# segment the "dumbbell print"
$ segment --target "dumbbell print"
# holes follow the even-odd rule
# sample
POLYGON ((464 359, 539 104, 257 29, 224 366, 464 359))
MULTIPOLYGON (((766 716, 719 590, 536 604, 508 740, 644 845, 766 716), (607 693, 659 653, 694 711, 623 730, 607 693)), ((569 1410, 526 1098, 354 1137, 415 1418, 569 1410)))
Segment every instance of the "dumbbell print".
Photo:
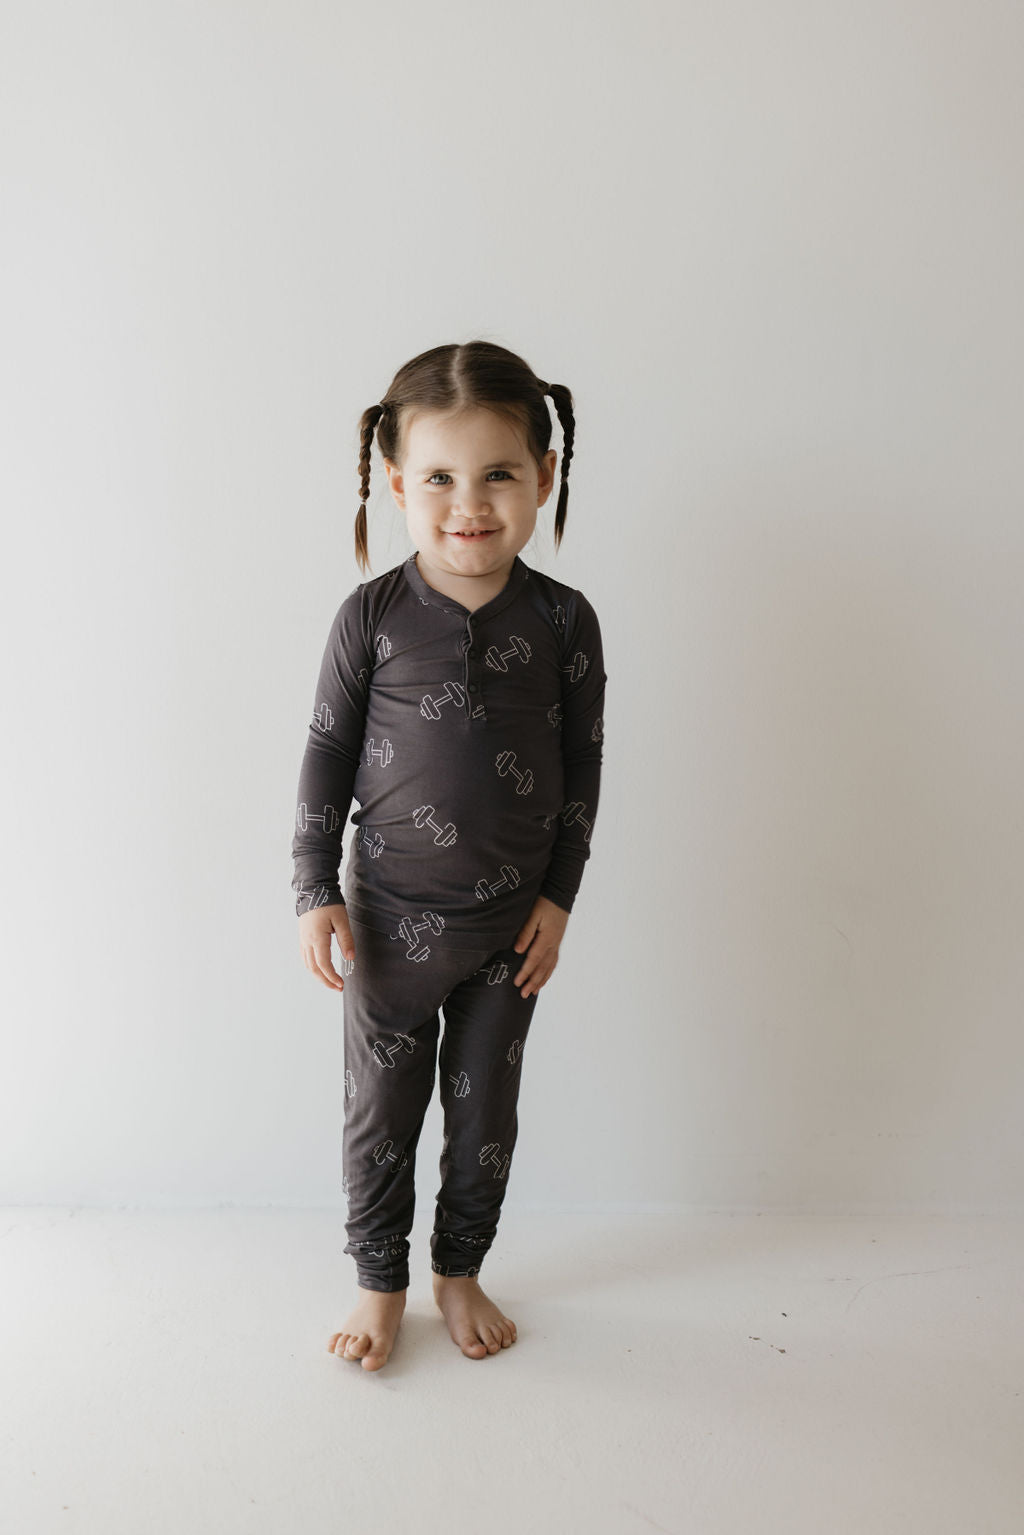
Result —
POLYGON ((357 1090, 357 1085, 353 1074, 351 1070, 347 1068, 343 1083, 345 1093, 347 1098, 353 1097, 357 1090))
POLYGON ((591 740, 594 742, 599 742, 603 740, 603 716, 599 716, 592 727, 591 734, 591 740))
POLYGON ((396 1032, 394 1034, 395 1044, 389 1045, 379 1039, 375 1041, 372 1047, 373 1058, 380 1067, 394 1069, 396 1056, 403 1052, 412 1053, 415 1047, 415 1042, 408 1034, 396 1032))
POLYGON ((366 761, 368 766, 372 766, 376 759, 383 768, 390 764, 394 754, 393 746, 389 738, 384 738, 379 747, 374 747, 374 738, 368 738, 366 744, 366 761))
POLYGON ((425 961, 431 952, 428 944, 419 942, 419 933, 426 928, 436 936, 442 932, 445 925, 443 917, 438 913, 425 910, 422 914, 423 920, 419 922, 408 916, 403 917, 399 924, 399 934, 388 934, 394 941, 402 937, 408 945, 406 957, 415 962, 425 961))
POLYGON ((453 1084, 455 1089, 454 1096, 460 1098, 469 1094, 470 1090, 470 1080, 466 1072, 462 1071, 458 1077, 449 1075, 449 1081, 453 1084))
POLYGON ((476 973, 487 975, 489 985, 501 984, 510 974, 510 967, 502 961, 494 961, 489 965, 481 967, 476 973))
POLYGON ((327 834, 333 833, 340 823, 340 817, 338 811, 333 806, 326 804, 321 812, 312 812, 305 802, 300 802, 297 808, 296 823, 298 831, 303 833, 313 826, 318 826, 327 834))
POLYGON ((421 701, 420 710, 423 717, 430 719, 439 719, 441 715, 441 709, 443 705, 450 702, 462 707, 465 701, 465 691, 460 683, 450 680, 445 683, 445 691, 436 698, 432 698, 425 694, 421 701))
POLYGON ((311 889, 299 888, 297 892, 298 903, 308 897, 310 901, 306 910, 314 910, 328 903, 331 898, 329 887, 325 885, 317 885, 311 889))
POLYGON ((584 676, 589 665, 589 658, 584 652, 578 651, 574 655, 570 664, 561 668, 564 671, 568 671, 572 682, 577 682, 584 676))
POLYGON ((560 604, 551 609, 552 615, 556 629, 560 632, 564 631, 566 619, 566 610, 560 604))
POLYGON ((366 851, 371 858, 379 858, 386 844, 381 833, 376 832, 371 835, 360 825, 357 829, 357 846, 366 851))
POLYGON ((320 705, 313 717, 312 724, 323 733, 327 733, 334 724, 334 716, 328 704, 325 700, 320 705))
POLYGON ((578 821, 586 828, 584 835, 584 841, 589 843, 592 830, 592 820, 588 820, 582 815, 587 807, 583 802, 575 801, 567 804, 560 813, 564 825, 568 826, 578 821))
POLYGON ((491 1163, 495 1166, 494 1179, 502 1179, 506 1177, 511 1158, 506 1154, 501 1154, 500 1143, 488 1143, 481 1147, 479 1158, 481 1166, 485 1166, 491 1163))
POLYGON ((445 847, 453 845, 457 838, 457 832, 454 823, 449 822, 443 827, 433 819, 435 809, 434 805, 421 805, 412 812, 413 819, 417 827, 427 826, 435 832, 434 843, 445 847))
POLYGON ((377 638, 376 647, 376 656, 379 662, 388 658, 391 654, 392 647, 390 639, 387 634, 382 634, 377 638))
POLYGON ((533 789, 534 779, 532 770, 528 769, 519 770, 516 766, 516 752, 509 750, 500 752, 495 761, 500 777, 512 773, 517 780, 517 793, 523 795, 528 794, 533 789))
POLYGON ((497 882, 489 883, 484 877, 478 880, 475 887, 477 897, 482 900, 490 899, 504 889, 515 890, 520 882, 519 870, 513 865, 502 865, 500 871, 501 878, 497 882))
POLYGON ((386 1160, 397 1164, 398 1168, 402 1168, 407 1165, 408 1159, 406 1154, 396 1152, 393 1141, 389 1139, 380 1143, 372 1149, 371 1155, 378 1165, 383 1165, 386 1160))
POLYGON ((561 703, 557 702, 547 710, 547 717, 552 726, 556 727, 561 724, 563 717, 561 703))
POLYGON ((500 652, 496 645, 491 645, 485 655, 485 661, 492 669, 503 672, 507 672, 509 668, 507 663, 509 659, 516 656, 525 664, 529 662, 532 652, 529 643, 523 638, 513 634, 509 639, 509 649, 500 652))
POLYGON ((523 1044, 521 1040, 515 1039, 507 1052, 507 1059, 510 1065, 514 1065, 521 1058, 523 1050, 523 1044))

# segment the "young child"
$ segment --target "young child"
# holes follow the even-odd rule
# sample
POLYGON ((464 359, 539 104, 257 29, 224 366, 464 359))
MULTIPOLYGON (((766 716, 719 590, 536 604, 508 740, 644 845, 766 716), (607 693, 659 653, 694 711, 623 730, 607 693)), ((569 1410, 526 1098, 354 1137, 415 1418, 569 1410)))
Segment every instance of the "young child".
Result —
POLYGON ((606 677, 597 614, 583 593, 524 564, 520 557, 553 486, 555 461, 546 394, 558 413, 565 445, 555 527, 556 550, 565 524, 574 421, 569 388, 542 383, 520 357, 498 345, 477 341, 436 347, 408 361, 361 421, 361 495, 354 543, 361 568, 368 568, 365 509, 375 428, 393 499, 405 515, 415 553, 389 571, 356 587, 339 607, 326 641, 299 783, 293 850, 301 956, 314 977, 344 994, 343 1186, 348 1200, 346 1252, 355 1258, 361 1298, 327 1348, 374 1371, 387 1362, 405 1305, 416 1146, 439 1066, 444 1135, 431 1253, 434 1296, 454 1340, 470 1359, 496 1353, 516 1340, 516 1326, 483 1291, 477 1277, 496 1230, 517 1135, 517 1104, 524 1049, 539 990, 550 978, 590 851, 599 791, 606 677), (357 801, 343 898, 337 877, 351 798, 357 801), (332 933, 342 954, 340 975, 331 962, 332 933))

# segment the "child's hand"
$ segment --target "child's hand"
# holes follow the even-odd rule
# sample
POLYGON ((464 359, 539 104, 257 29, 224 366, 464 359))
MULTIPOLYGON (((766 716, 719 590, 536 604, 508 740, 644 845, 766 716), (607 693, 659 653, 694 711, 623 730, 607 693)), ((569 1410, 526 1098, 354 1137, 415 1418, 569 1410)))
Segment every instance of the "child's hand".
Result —
POLYGON ((344 990, 344 981, 334 968, 331 955, 331 936, 335 934, 344 960, 355 961, 355 948, 346 908, 341 904, 312 909, 302 914, 298 919, 300 950, 306 967, 329 989, 344 990))
POLYGON ((557 964, 559 948, 570 914, 549 899, 538 895, 527 920, 521 928, 513 946, 516 952, 525 952, 524 962, 514 980, 513 985, 523 986, 522 994, 524 998, 539 991, 549 978, 557 964))

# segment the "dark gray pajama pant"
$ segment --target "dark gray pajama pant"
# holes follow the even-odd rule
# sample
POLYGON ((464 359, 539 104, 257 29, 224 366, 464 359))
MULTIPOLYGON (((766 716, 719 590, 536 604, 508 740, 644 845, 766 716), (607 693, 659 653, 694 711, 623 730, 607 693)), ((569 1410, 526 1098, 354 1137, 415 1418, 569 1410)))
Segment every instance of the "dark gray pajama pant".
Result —
POLYGON ((439 1067, 444 1123, 441 1178, 431 1242, 432 1272, 444 1275, 476 1275, 495 1236, 518 1128, 517 1109, 524 1046, 538 994, 524 998, 513 982, 525 957, 511 948, 519 929, 499 949, 447 949, 431 944, 429 932, 418 931, 412 941, 372 929, 349 917, 357 956, 353 964, 342 961, 344 1026, 345 1114, 343 1137, 343 1185, 348 1201, 346 1253, 355 1256, 359 1286, 376 1291, 399 1291, 409 1286, 409 1240, 415 1206, 414 1177, 416 1147, 439 1067), (441 1036, 439 1008, 445 1019, 441 1036))

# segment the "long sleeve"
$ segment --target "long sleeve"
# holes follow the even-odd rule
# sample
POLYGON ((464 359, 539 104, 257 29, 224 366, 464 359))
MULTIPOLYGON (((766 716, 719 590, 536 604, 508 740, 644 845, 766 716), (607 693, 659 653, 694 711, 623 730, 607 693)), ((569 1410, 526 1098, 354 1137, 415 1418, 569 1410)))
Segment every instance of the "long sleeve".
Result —
POLYGON ((374 662, 368 612, 369 595, 362 583, 344 600, 333 621, 323 654, 305 750, 300 770, 292 851, 297 915, 320 906, 346 904, 338 881, 344 834, 363 745, 368 690, 374 662))
POLYGON ((602 760, 603 718, 606 677, 600 628, 595 610, 583 593, 576 591, 568 607, 564 633, 562 703, 562 750, 564 770, 564 799, 558 834, 540 894, 571 913, 590 851, 598 803, 602 760))

